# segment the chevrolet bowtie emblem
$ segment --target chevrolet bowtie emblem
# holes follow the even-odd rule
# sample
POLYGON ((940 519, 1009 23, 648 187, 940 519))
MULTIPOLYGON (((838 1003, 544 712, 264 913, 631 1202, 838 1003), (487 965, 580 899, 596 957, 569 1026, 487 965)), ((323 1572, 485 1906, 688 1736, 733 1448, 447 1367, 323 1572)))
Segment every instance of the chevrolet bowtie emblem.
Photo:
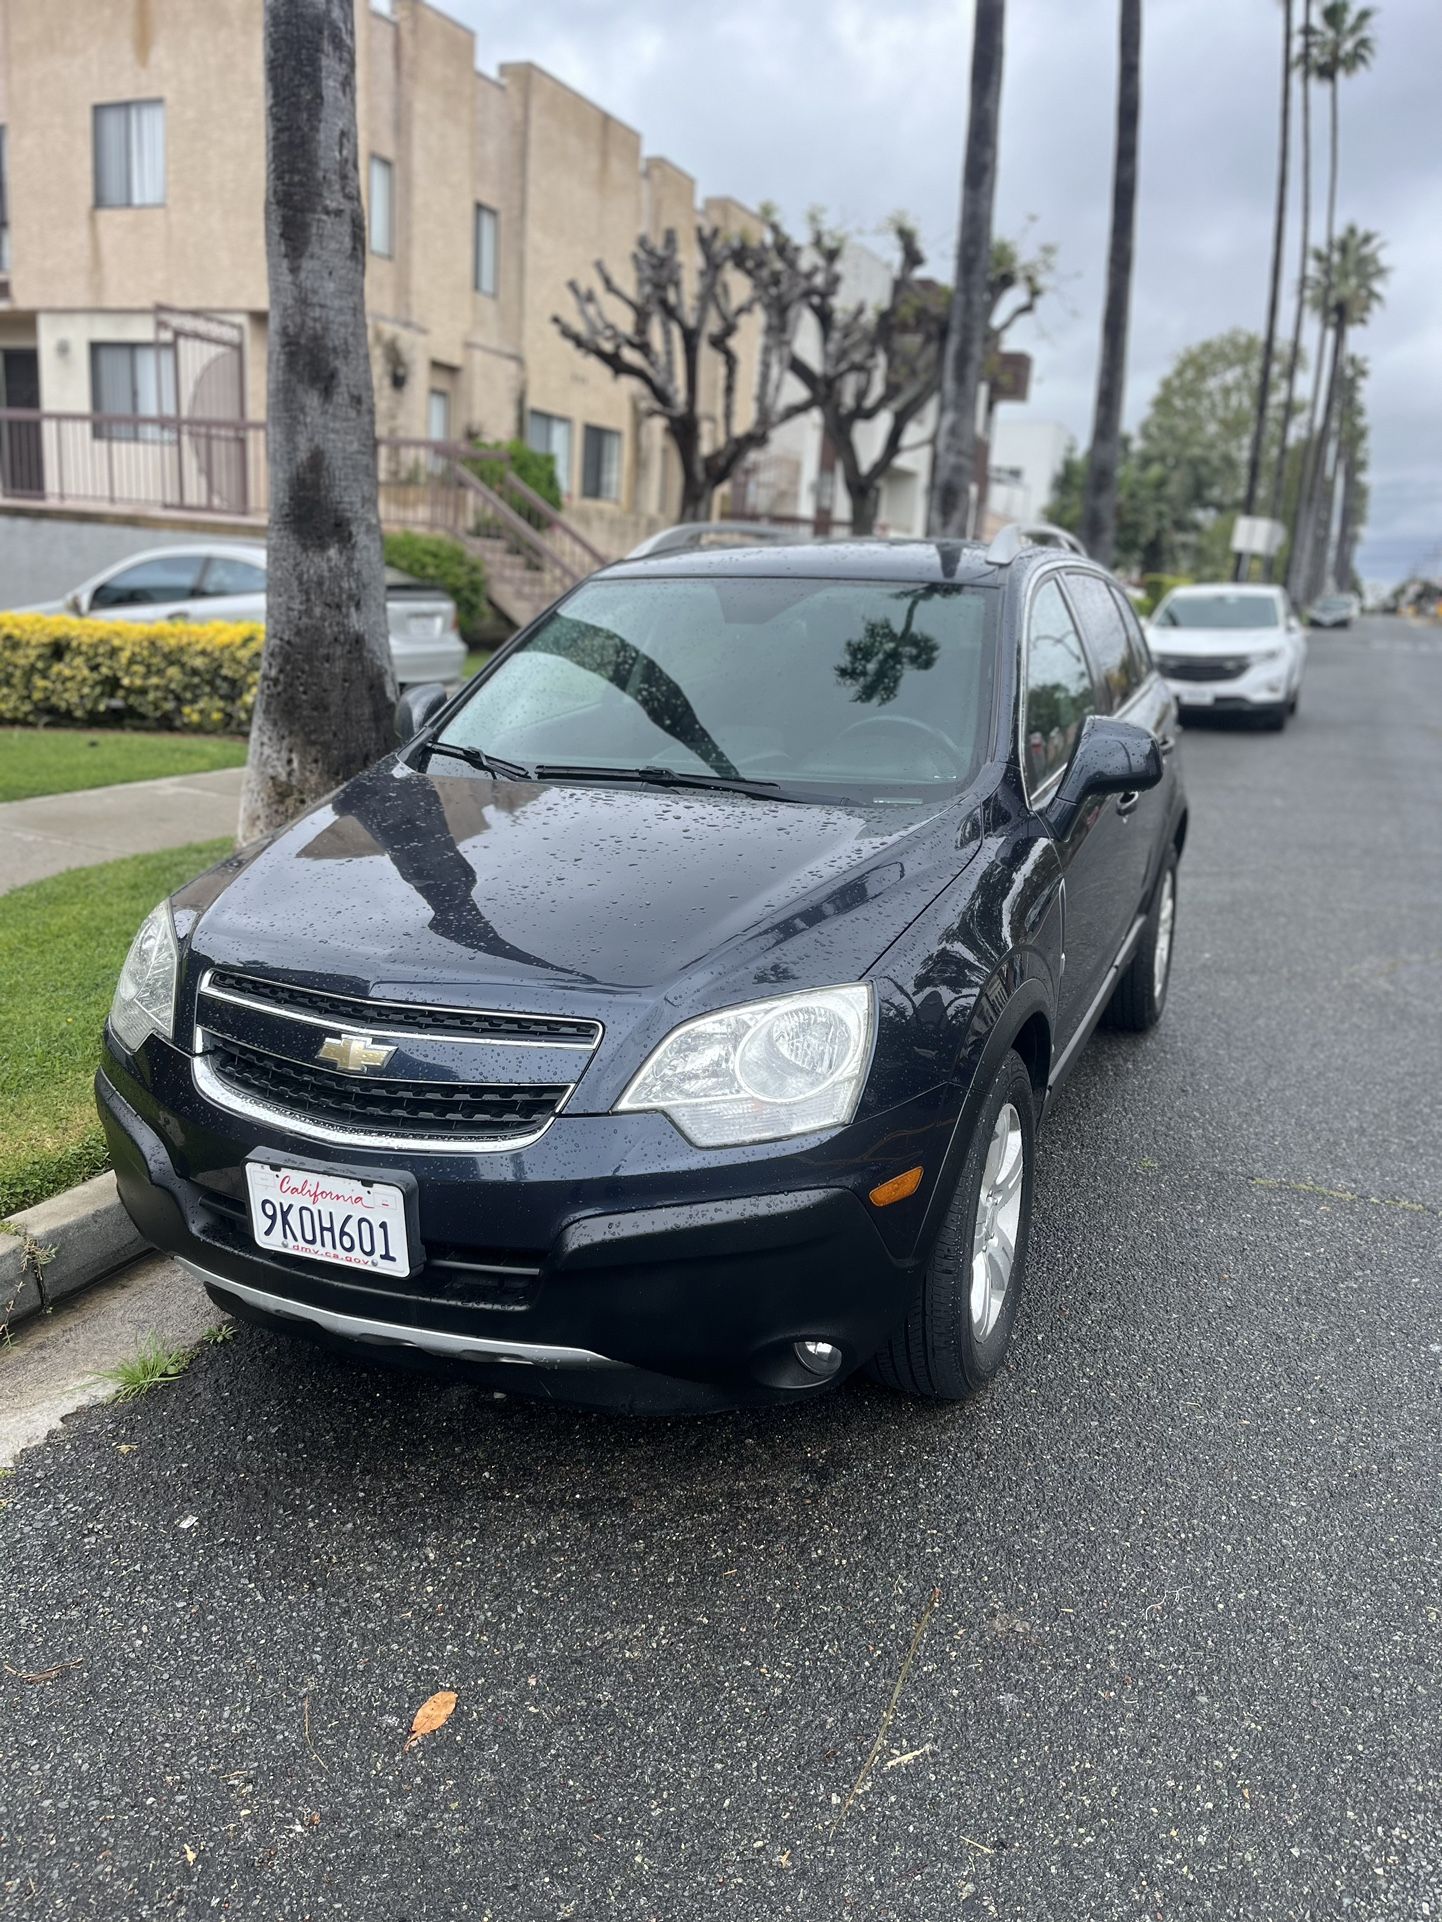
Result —
POLYGON ((363 1074, 372 1068, 384 1068, 396 1051, 394 1047, 377 1044, 368 1035, 348 1032, 338 1036, 328 1036, 319 1049, 316 1058, 332 1064, 346 1073, 363 1074))

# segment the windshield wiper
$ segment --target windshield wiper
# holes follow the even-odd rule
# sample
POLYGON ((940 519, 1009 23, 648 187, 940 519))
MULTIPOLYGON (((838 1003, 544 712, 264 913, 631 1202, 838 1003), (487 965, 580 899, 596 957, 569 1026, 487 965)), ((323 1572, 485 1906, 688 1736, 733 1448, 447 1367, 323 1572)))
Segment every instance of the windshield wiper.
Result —
POLYGON ((634 767, 590 766, 575 764, 539 764, 533 771, 534 778, 541 780, 591 779, 630 782, 661 787, 683 787, 751 794, 764 798, 796 798, 783 793, 780 783, 651 765, 634 767))
POLYGON ((532 771, 521 764, 491 755, 476 747, 440 741, 432 741, 425 744, 421 751, 424 759, 437 754, 453 757, 495 777, 511 779, 534 779, 532 771))

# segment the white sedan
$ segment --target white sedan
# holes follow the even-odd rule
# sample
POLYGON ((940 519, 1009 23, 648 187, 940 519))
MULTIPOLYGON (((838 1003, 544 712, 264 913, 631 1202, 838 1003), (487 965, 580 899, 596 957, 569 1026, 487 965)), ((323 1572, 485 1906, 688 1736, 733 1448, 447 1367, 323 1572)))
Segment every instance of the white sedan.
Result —
POLYGON ((1178 587, 1163 598, 1148 624, 1147 635, 1153 659, 1181 708, 1252 714, 1265 725, 1280 731, 1297 709, 1307 652, 1306 636, 1284 589, 1272 586, 1213 583, 1178 587))
MULTIPOLYGON (((89 579, 62 600, 19 610, 34 613, 70 613, 108 620, 264 622, 266 610, 266 550, 262 545, 225 542, 156 548, 133 555, 89 579)), ((388 625, 394 671, 400 687, 428 682, 457 683, 462 679, 466 649, 457 629, 455 604, 444 591, 387 567, 386 588, 388 625)))

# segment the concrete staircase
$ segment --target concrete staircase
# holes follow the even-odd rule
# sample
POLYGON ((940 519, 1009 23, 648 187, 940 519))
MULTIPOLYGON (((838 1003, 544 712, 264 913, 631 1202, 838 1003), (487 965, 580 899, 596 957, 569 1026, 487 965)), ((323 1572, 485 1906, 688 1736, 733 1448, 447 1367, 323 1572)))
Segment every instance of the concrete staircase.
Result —
POLYGON ((502 455, 487 461, 484 481, 465 462, 476 459, 471 450, 456 448, 438 459, 433 451, 424 477, 380 484, 380 515, 386 528, 413 528, 448 534, 484 563, 488 598, 498 611, 521 628, 608 558, 516 475, 502 455))

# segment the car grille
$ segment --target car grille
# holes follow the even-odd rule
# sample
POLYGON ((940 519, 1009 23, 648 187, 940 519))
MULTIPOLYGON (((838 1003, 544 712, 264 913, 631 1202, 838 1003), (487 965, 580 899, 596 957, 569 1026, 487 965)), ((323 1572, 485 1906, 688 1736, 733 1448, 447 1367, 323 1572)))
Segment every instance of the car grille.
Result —
POLYGON ((461 1084, 437 1081, 358 1079, 277 1056, 228 1037, 209 1035, 205 1056, 207 1066, 225 1087, 279 1112, 375 1135, 444 1137, 451 1134, 483 1142, 533 1137, 557 1113, 568 1091, 568 1084, 461 1084))
POLYGON ((503 1013, 372 1000, 303 987, 222 968, 212 968, 201 992, 263 1005, 268 1008, 363 1029, 381 1026, 392 1032, 491 1038, 508 1041, 547 1041, 594 1048, 601 1035, 600 1023, 587 1019, 503 1013))
POLYGON ((1248 656, 1224 657, 1203 659, 1157 655, 1155 664, 1166 679, 1179 681, 1208 683, 1238 679, 1253 664, 1248 656))

